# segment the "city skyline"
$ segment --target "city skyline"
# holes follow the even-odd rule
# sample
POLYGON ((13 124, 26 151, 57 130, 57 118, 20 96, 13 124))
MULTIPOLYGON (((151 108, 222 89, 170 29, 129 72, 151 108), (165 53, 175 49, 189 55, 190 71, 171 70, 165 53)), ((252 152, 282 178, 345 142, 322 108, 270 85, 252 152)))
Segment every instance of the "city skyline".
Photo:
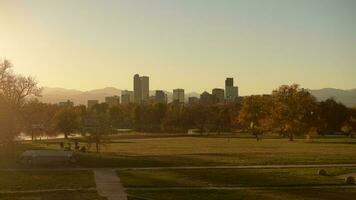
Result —
POLYGON ((131 89, 131 75, 138 72, 154 78, 150 83, 152 89, 172 90, 179 87, 189 92, 199 92, 208 91, 212 88, 221 87, 221 79, 231 76, 237 78, 241 95, 260 94, 268 93, 279 85, 297 83, 303 87, 313 89, 328 88, 351 89, 356 87, 356 80, 353 76, 356 72, 356 29, 354 25, 356 2, 351 0, 333 1, 284 1, 280 0, 266 1, 200 1, 155 1, 150 3, 143 1, 106 1, 98 4, 94 1, 13 1, 1 0, 0 22, 3 31, 0 32, 0 58, 10 59, 17 72, 36 77, 41 86, 88 90, 110 86, 122 89, 131 89))

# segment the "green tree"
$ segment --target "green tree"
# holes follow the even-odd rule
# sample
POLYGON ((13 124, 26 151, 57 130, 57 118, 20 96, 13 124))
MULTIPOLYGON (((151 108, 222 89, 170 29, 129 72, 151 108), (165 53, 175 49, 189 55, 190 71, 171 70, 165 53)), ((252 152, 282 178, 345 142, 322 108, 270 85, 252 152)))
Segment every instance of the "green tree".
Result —
POLYGON ((290 86, 286 85, 281 86, 272 92, 273 103, 272 115, 274 123, 278 129, 289 136, 290 141, 293 141, 296 134, 301 134, 309 132, 309 130, 315 126, 314 121, 315 115, 317 108, 316 99, 306 90, 301 88, 296 84, 290 86))
POLYGON ((63 107, 55 114, 54 119, 54 124, 55 130, 56 130, 64 134, 65 138, 66 140, 70 134, 80 130, 81 125, 80 112, 79 110, 74 107, 63 107))
POLYGON ((245 128, 259 140, 261 135, 265 132, 271 129, 271 111, 272 105, 271 107, 272 102, 271 97, 267 95, 262 96, 260 95, 252 95, 254 96, 245 97, 242 107, 239 114, 238 120, 241 125, 245 128))

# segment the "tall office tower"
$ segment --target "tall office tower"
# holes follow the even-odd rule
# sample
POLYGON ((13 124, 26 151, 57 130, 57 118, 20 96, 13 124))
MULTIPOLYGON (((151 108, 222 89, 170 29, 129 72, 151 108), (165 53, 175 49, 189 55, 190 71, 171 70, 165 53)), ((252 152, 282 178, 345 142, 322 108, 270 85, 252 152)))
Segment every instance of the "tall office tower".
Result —
POLYGON ((62 107, 73 107, 74 106, 74 102, 70 100, 68 100, 64 102, 59 102, 59 104, 58 105, 62 107))
POLYGON ((223 103, 225 102, 225 98, 224 89, 216 88, 212 90, 212 95, 215 96, 215 97, 217 101, 217 103, 223 103))
POLYGON ((217 99, 216 101, 216 97, 209 93, 205 91, 206 92, 203 92, 200 96, 200 103, 205 104, 212 104, 216 103, 217 99))
POLYGON ((238 88, 236 85, 235 87, 233 82, 234 82, 233 78, 226 78, 225 83, 225 98, 229 101, 234 101, 238 96, 238 88))
POLYGON ((92 109, 93 106, 97 104, 99 104, 99 100, 88 100, 87 105, 88 110, 92 109))
POLYGON ((180 104, 184 104, 185 98, 185 96, 184 89, 174 89, 173 92, 173 102, 180 103, 180 104))
POLYGON ((157 90, 155 93, 155 102, 158 103, 166 104, 167 102, 167 98, 165 93, 161 90, 157 90))
POLYGON ((147 76, 142 76, 141 78, 140 76, 141 90, 141 102, 148 102, 149 98, 149 77, 147 76))
POLYGON ((108 104, 109 107, 111 108, 119 105, 120 101, 120 97, 118 96, 114 96, 110 97, 105 97, 105 103, 108 104))
POLYGON ((144 76, 140 77, 137 73, 134 77, 134 101, 135 103, 139 103, 148 102, 149 98, 149 78, 148 76, 144 76))
POLYGON ((138 74, 137 74, 135 75, 134 76, 134 103, 141 103, 142 99, 142 95, 141 82, 140 78, 138 74))
POLYGON ((191 104, 195 104, 199 103, 199 98, 197 97, 189 97, 188 99, 188 103, 191 104))
POLYGON ((134 92, 132 91, 125 90, 121 92, 121 104, 127 105, 127 104, 135 102, 134 101, 134 92))

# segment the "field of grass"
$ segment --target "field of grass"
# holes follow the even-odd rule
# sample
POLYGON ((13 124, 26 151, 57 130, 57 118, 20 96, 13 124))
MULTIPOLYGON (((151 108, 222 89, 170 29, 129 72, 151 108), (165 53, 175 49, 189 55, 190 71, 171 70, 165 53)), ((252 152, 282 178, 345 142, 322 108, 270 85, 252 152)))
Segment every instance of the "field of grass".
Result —
POLYGON ((19 193, 15 194, 0 194, 0 200, 105 200, 105 198, 100 197, 97 193, 96 191, 79 191, 71 192, 65 191, 67 192, 51 192, 33 193, 29 193, 23 194, 19 193))
POLYGON ((15 171, 17 172, 0 171, 0 190, 5 191, 14 191, 35 190, 58 189, 74 189, 95 188, 96 186, 94 180, 92 171, 15 171))
POLYGON ((330 176, 321 176, 317 175, 318 168, 294 168, 292 169, 199 169, 159 170, 140 170, 118 171, 118 173, 125 187, 133 188, 136 187, 204 187, 215 186, 220 187, 224 186, 253 187, 270 186, 274 187, 281 186, 297 186, 330 185, 342 185, 344 180, 337 179, 333 176, 352 172, 356 172, 356 168, 328 168, 327 171, 330 176))
MULTIPOLYGON (((111 137, 109 141, 102 148, 102 154, 95 153, 93 148, 89 153, 77 153, 77 162, 74 167, 109 167, 126 168, 187 166, 252 165, 314 164, 337 164, 356 163, 356 139, 341 137, 321 137, 308 141, 300 138, 291 143, 288 139, 279 139, 271 137, 258 141, 245 135, 240 137, 234 135, 196 136, 192 137, 179 135, 150 135, 143 134, 139 135, 128 135, 111 137)), ((130 200, 184 200, 188 199, 225 200, 253 199, 258 200, 280 200, 289 199, 293 200, 350 199, 356 196, 356 188, 341 188, 343 181, 334 177, 346 173, 356 172, 356 168, 336 167, 326 168, 330 176, 317 176, 317 168, 260 169, 154 169, 118 170, 118 174, 127 190, 130 200), (309 188, 313 187, 330 187, 332 188, 309 188), (230 187, 239 187, 234 189, 230 187)), ((95 187, 92 173, 85 171, 78 172, 62 171, 28 171, 26 172, 0 172, 0 189, 13 191, 43 189, 84 188, 95 187)), ((38 193, 29 195, 15 194, 0 195, 0 200, 5 199, 45 199, 100 199, 95 192, 75 192, 68 196, 64 197, 59 193, 38 193)), ((47 141, 24 142, 28 149, 59 149, 59 142, 64 140, 49 140, 47 141)), ((87 145, 82 138, 79 145, 87 145)), ((64 142, 72 142, 73 148, 73 139, 64 142)))
POLYGON ((120 177, 122 182, 126 188, 131 200, 168 200, 198 199, 213 200, 218 200, 222 199, 227 200, 251 199, 258 200, 282 200, 286 199, 297 200, 315 200, 340 199, 351 200, 356 194, 356 188, 336 188, 343 185, 343 181, 333 176, 351 172, 356 172, 356 168, 327 168, 329 176, 318 176, 316 168, 295 168, 293 169, 198 169, 160 170, 145 170, 117 171, 120 177), (322 187, 324 186, 331 186, 335 188, 310 188, 313 187, 322 187), (229 189, 223 188, 228 186, 229 189), (216 189, 208 189, 214 187, 216 189))
MULTIPOLYGON (((356 163, 356 139, 347 138, 343 137, 339 138, 320 138, 309 141, 301 139, 291 142, 286 139, 265 139, 261 141, 257 141, 252 138, 224 137, 225 136, 213 137, 166 137, 158 138, 141 136, 143 137, 128 138, 126 135, 124 138, 116 137, 102 147, 102 154, 88 153, 79 156, 79 165, 87 167, 143 167, 166 166, 202 166, 225 165, 256 165, 279 164, 307 164, 356 163)), ((59 149, 59 141, 35 142, 35 147, 59 149)), ((84 146, 84 143, 79 144, 84 146)))

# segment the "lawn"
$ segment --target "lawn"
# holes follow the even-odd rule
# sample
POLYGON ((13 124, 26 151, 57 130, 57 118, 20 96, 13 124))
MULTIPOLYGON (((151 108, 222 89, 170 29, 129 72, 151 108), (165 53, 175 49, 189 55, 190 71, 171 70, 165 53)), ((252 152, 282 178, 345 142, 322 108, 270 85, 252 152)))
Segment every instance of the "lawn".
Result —
POLYGON ((64 192, 51 192, 33 193, 29 193, 23 194, 19 193, 15 194, 0 194, 0 200, 104 200, 107 198, 100 197, 97 193, 96 191, 76 191, 74 192, 70 191, 66 191, 64 192))
POLYGON ((341 200, 345 199, 350 200, 356 195, 356 188, 336 188, 343 185, 343 181, 334 177, 334 176, 346 173, 355 172, 356 168, 326 168, 330 176, 321 176, 317 175, 318 168, 294 168, 292 169, 204 169, 154 170, 119 170, 118 173, 124 186, 129 189, 127 191, 131 200, 178 200, 193 199, 216 200, 242 200, 246 199, 263 200, 282 200, 286 199, 293 200, 332 200, 336 199, 341 200), (313 187, 323 187, 323 186, 335 188, 310 188, 313 187), (230 187, 229 189, 223 187, 230 187))
POLYGON ((15 171, 17 172, 11 171, 12 172, 4 171, 0 171, 0 190, 5 191, 14 191, 35 190, 58 189, 76 189, 95 188, 96 186, 94 180, 92 171, 15 171))
MULTIPOLYGON (((252 138, 224 137, 225 136, 213 137, 183 137, 165 137, 159 138, 151 137, 131 138, 131 139, 116 137, 102 147, 102 154, 90 153, 82 154, 79 158, 79 165, 86 167, 144 167, 167 166, 202 166, 225 165, 258 165, 281 164, 320 164, 343 163, 356 163, 356 139, 342 137, 338 138, 320 138, 309 141, 302 139, 298 139, 293 142, 291 142, 286 139, 265 139, 261 141, 257 141, 252 138)), ((53 141, 34 143, 34 148, 47 148, 58 149, 60 143, 53 141)))
POLYGON ((164 170, 119 170, 118 173, 124 186, 129 188, 142 187, 198 187, 219 186, 255 187, 268 186, 274 187, 283 186, 299 186, 334 185, 342 185, 344 181, 333 177, 335 176, 347 173, 356 172, 356 168, 327 168, 328 176, 321 176, 317 175, 318 168, 295 168, 291 169, 194 169, 164 170))

